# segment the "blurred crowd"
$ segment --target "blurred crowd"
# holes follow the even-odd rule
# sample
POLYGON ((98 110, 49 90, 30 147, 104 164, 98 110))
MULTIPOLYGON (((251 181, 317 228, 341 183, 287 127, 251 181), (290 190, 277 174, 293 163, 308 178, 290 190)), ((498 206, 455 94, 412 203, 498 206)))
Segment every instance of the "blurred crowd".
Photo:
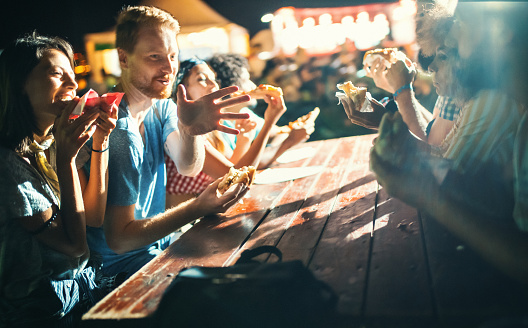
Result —
MULTIPOLYGON (((343 46, 340 51, 333 54, 313 56, 307 55, 303 49, 299 48, 296 56, 288 56, 280 55, 267 60, 263 70, 253 69, 251 73, 252 79, 258 84, 269 84, 281 87, 284 92, 284 98, 288 106, 288 110, 282 117, 280 123, 294 120, 296 115, 301 115, 316 107, 321 108, 321 113, 316 123, 316 129, 309 140, 318 140, 371 133, 373 131, 351 123, 343 112, 335 95, 337 90, 336 85, 350 80, 354 85, 366 87, 375 99, 381 99, 392 95, 385 90, 376 86, 372 78, 368 77, 363 67, 363 59, 366 51, 355 50, 351 51, 343 46)), ((437 96, 432 83, 431 75, 420 67, 419 71, 414 83, 416 95, 428 110, 432 112, 437 96)), ((408 47, 399 49, 418 62, 418 52, 409 53, 405 50, 413 47, 408 47)))

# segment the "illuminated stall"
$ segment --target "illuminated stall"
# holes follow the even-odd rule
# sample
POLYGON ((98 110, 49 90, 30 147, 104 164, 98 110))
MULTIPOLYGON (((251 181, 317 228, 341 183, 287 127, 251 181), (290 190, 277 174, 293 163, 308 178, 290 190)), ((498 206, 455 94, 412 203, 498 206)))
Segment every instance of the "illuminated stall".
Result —
MULTIPOLYGON (((278 10, 269 18, 274 47, 272 51, 274 55, 281 54, 288 56, 294 55, 301 48, 311 55, 319 55, 335 53, 345 46, 349 51, 360 50, 366 50, 377 46, 388 47, 408 46, 415 41, 415 28, 414 17, 416 13, 416 2, 412 0, 402 0, 392 3, 369 4, 357 6, 326 8, 301 8, 285 7, 278 10)), ((270 54, 264 54, 263 57, 270 57, 270 54)))

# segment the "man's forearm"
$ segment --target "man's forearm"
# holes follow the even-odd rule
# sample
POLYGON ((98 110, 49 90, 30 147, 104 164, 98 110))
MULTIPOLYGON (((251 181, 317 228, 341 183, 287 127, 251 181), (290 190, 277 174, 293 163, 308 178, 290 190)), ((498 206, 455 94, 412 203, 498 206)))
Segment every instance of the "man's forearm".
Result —
POLYGON ((202 136, 193 136, 181 133, 182 146, 182 150, 179 157, 179 163, 177 163, 177 167, 179 172, 184 175, 189 176, 196 176, 203 169, 203 165, 205 158, 205 146, 204 141, 202 136))
POLYGON ((398 106, 398 109, 404 121, 407 125, 410 131, 422 140, 427 140, 425 132, 427 127, 428 121, 425 114, 422 112, 427 111, 416 99, 412 90, 406 89, 399 94, 395 99, 398 106))
MULTIPOLYGON (((123 222, 123 218, 127 215, 120 206, 110 207, 107 211, 108 216, 105 220, 105 233, 107 242, 110 248, 115 252, 119 254, 134 250, 151 244, 175 231, 185 225, 205 215, 202 207, 196 205, 196 199, 191 199, 176 206, 162 213, 147 219, 137 220, 132 218, 128 222, 123 222)), ((133 216, 133 207, 128 214, 133 216)), ((126 211, 131 209, 124 209, 126 211)))
POLYGON ((203 169, 203 165, 205 158, 205 146, 203 138, 201 135, 196 136, 186 133, 183 128, 170 134, 165 144, 165 150, 170 157, 175 162, 178 172, 183 175, 190 176, 196 176, 203 169))
MULTIPOLYGON (((486 219, 463 204, 438 188, 436 192, 430 193, 429 201, 421 208, 425 213, 434 218, 455 235, 465 242, 485 259, 510 276, 528 285, 528 234, 521 232, 512 224, 486 219)), ((509 220, 514 221, 509 217, 502 220, 509 220)))

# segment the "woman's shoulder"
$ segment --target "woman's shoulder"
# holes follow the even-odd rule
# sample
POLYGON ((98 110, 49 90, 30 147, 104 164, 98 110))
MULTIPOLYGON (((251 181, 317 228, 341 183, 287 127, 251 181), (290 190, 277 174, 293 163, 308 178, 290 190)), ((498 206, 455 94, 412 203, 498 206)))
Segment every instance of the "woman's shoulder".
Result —
POLYGON ((10 174, 0 174, 0 184, 3 188, 0 188, 0 207, 1 209, 13 214, 13 218, 32 214, 45 209, 51 206, 53 197, 51 191, 39 173, 23 159, 13 151, 0 147, 0 169, 10 174))
POLYGON ((4 178, 15 178, 20 176, 24 177, 28 175, 34 171, 28 163, 14 151, 0 146, 0 169, 4 172, 9 172, 9 174, 4 174, 0 175, 4 178))

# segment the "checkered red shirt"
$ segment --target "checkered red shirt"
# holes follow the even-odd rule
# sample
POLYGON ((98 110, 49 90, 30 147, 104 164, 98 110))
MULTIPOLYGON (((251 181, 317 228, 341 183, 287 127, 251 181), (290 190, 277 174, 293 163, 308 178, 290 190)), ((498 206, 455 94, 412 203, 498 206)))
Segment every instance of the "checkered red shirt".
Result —
POLYGON ((209 176, 204 173, 205 172, 201 172, 195 177, 190 177, 184 176, 179 173, 178 172, 175 164, 169 156, 165 155, 165 159, 167 174, 167 183, 166 190, 167 194, 198 194, 207 188, 207 186, 214 180, 209 176))

